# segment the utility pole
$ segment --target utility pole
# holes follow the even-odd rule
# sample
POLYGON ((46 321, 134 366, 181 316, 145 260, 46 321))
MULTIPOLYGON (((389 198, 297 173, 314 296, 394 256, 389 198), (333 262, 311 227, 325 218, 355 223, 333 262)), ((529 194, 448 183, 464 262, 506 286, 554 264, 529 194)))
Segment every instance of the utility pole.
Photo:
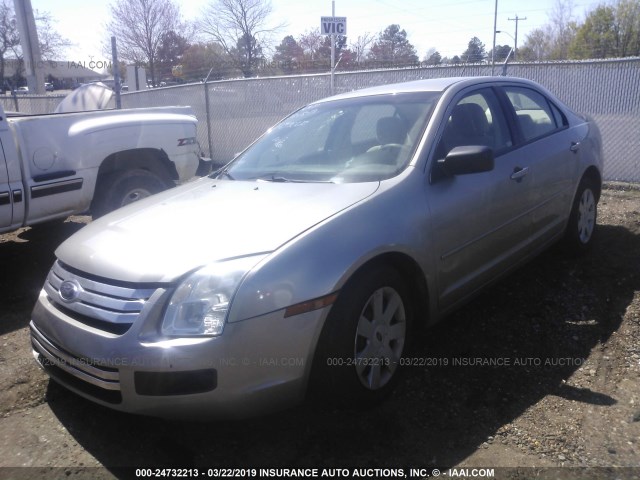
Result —
MULTIPOLYGON (((330 89, 331 95, 334 95, 335 83, 335 42, 336 38, 335 34, 331 34, 330 39, 331 37, 331 64, 330 85, 330 89)), ((335 17, 335 0, 332 0, 332 17, 335 17)))
POLYGON ((14 6, 16 17, 24 59, 25 74, 30 94, 44 94, 44 71, 40 55, 40 51, 31 0, 14 0, 14 6))
POLYGON ((494 75, 495 59, 496 34, 497 26, 497 18, 498 4, 498 0, 495 0, 494 16, 493 37, 493 43, 491 59, 491 73, 492 77, 494 75))
POLYGON ((518 25, 519 21, 522 21, 527 20, 527 17, 521 18, 516 14, 515 18, 508 18, 509 21, 515 21, 515 38, 514 43, 515 41, 514 50, 514 61, 516 60, 517 56, 517 51, 518 31, 518 25))
POLYGON ((111 39, 112 55, 114 79, 115 101, 116 105, 116 109, 121 109, 121 84, 119 66, 119 62, 117 52, 117 48, 116 37, 112 35, 111 39))

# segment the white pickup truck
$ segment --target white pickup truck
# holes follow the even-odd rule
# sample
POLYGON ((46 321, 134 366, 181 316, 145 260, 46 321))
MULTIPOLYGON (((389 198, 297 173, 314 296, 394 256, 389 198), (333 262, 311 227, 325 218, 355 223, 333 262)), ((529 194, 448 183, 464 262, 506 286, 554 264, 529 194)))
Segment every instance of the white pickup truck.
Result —
POLYGON ((0 232, 54 220, 90 210, 95 217, 185 181, 196 175, 206 174, 210 163, 201 157, 196 136, 197 119, 189 107, 167 107, 23 116, 6 113, 0 108, 0 232))

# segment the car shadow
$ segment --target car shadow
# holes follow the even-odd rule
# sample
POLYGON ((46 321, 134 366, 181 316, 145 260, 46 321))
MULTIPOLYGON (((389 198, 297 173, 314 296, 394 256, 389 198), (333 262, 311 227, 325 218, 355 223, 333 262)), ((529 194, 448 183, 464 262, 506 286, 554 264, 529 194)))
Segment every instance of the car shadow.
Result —
POLYGON ((594 347, 605 341, 619 328, 635 292, 640 290, 640 237, 622 227, 601 225, 592 253, 581 259, 572 258, 556 246, 491 288, 437 326, 429 330, 424 343, 411 354, 415 365, 405 368, 403 380, 390 398, 372 409, 355 405, 349 410, 330 410, 307 405, 266 417, 236 422, 178 422, 123 414, 95 405, 50 382, 47 397, 50 408, 78 443, 110 470, 121 466, 174 467, 314 467, 447 468, 458 464, 480 447, 486 439, 549 394, 573 401, 605 406, 615 405, 616 399, 596 390, 573 386, 566 380, 582 365, 594 347))
POLYGON ((54 252, 58 245, 86 224, 89 218, 77 217, 71 217, 67 221, 50 223, 28 228, 11 235, 9 241, 0 242, 0 263, 2 270, 0 277, 0 336, 28 325, 30 317, 24 315, 24 311, 31 312, 48 273, 55 259, 54 252))

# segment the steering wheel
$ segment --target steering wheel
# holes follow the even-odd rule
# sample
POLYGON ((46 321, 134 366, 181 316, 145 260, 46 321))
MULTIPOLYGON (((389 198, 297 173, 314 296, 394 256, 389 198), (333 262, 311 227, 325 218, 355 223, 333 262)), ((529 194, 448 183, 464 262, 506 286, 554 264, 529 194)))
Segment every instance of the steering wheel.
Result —
POLYGON ((372 163, 391 164, 395 164, 401 151, 409 149, 406 145, 392 143, 381 145, 372 147, 366 151, 367 154, 373 154, 372 163))

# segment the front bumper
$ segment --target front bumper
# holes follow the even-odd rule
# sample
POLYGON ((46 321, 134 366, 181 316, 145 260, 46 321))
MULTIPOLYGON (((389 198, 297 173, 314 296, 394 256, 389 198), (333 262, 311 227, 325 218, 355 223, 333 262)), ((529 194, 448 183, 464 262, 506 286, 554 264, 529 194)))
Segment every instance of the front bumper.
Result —
POLYGON ((158 292, 149 308, 145 308, 131 328, 123 336, 97 330, 93 326, 85 325, 58 309, 43 290, 34 309, 30 326, 33 354, 41 367, 55 380, 71 390, 99 404, 126 412, 173 418, 243 418, 275 411, 295 405, 304 398, 315 346, 329 307, 285 319, 283 310, 247 320, 227 324, 222 336, 211 338, 189 338, 161 340, 150 326, 160 313, 168 292, 158 292))

